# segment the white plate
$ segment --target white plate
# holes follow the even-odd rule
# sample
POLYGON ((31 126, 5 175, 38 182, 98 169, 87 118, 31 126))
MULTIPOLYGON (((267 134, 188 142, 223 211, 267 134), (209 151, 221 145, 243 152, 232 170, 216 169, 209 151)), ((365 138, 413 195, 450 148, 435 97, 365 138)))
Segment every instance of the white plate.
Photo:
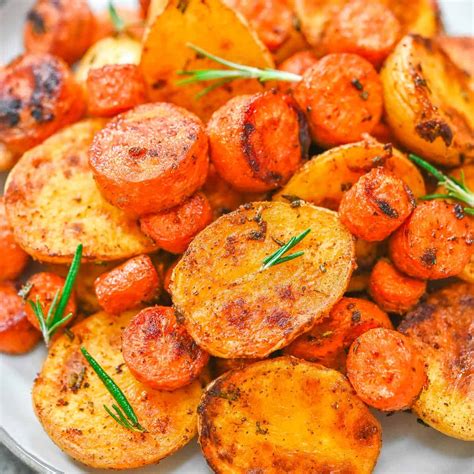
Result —
MULTIPOLYGON (((40 473, 98 473, 107 471, 88 469, 76 463, 58 449, 43 431, 32 410, 30 394, 33 380, 40 368, 46 352, 41 346, 31 353, 20 357, 0 356, 0 440, 31 467, 40 473)), ((474 470, 473 444, 452 439, 418 423, 413 415, 406 413, 399 413, 390 417, 377 415, 383 424, 383 449, 374 473, 379 474, 471 474, 474 470)), ((24 16, 33 0, 0 0, 0 62, 5 63, 21 51, 21 30, 24 16)), ((130 471, 134 473, 175 474, 204 474, 210 472, 194 440, 178 453, 156 465, 141 469, 130 471)), ((448 31, 461 35, 473 35, 473 2, 469 0, 444 0, 443 5, 448 31)), ((89 0, 95 9, 101 9, 107 4, 107 0, 89 0)), ((134 0, 116 0, 117 4, 134 4, 134 0)), ((3 187, 4 176, 0 175, 0 186, 3 187)))

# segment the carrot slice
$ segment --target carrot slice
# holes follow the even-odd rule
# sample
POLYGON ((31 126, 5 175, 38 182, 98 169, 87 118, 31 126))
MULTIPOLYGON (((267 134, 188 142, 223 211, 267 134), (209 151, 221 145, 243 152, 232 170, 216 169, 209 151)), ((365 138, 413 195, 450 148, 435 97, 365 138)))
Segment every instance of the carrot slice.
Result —
POLYGON ((396 331, 384 328, 377 328, 366 332, 357 338, 350 348, 347 359, 347 375, 356 392, 363 401, 369 405, 384 411, 392 411, 410 408, 419 395, 426 381, 426 375, 423 362, 415 347, 409 338, 396 331))
POLYGON ((174 310, 169 307, 155 306, 143 310, 134 317, 123 333, 122 348, 124 359, 129 369, 138 380, 155 389, 172 391, 189 384, 199 375, 209 360, 209 355, 198 346, 189 335, 181 324, 177 322, 174 310))
POLYGON ((0 253, 1 257, 0 262, 0 281, 8 280, 12 280, 16 278, 21 274, 28 262, 28 254, 21 249, 15 241, 13 233, 6 216, 4 201, 3 195, 0 199, 0 253))
POLYGON ((278 67, 278 69, 284 71, 300 75, 303 75, 310 67, 314 66, 317 62, 317 58, 315 54, 310 50, 304 50, 306 51, 301 51, 294 54, 281 63, 278 67))
POLYGON ((159 292, 159 278, 155 268, 150 258, 146 255, 141 255, 130 259, 121 265, 98 277, 95 282, 94 286, 98 301, 101 307, 106 311, 113 314, 122 312, 136 307, 157 297, 159 292))
POLYGON ((27 352, 33 348, 40 339, 41 335, 29 322, 25 311, 25 303, 17 293, 15 286, 10 282, 1 282, 0 286, 0 352, 12 354, 21 354, 27 352))
POLYGON ((462 271, 469 261, 474 250, 474 228, 472 218, 464 215, 462 205, 439 200, 421 202, 409 218, 392 236, 389 243, 389 251, 391 260, 398 269, 410 276, 422 279, 439 279, 457 275, 462 271))
POLYGON ((374 168, 368 173, 362 176, 351 189, 344 194, 339 209, 339 213, 341 220, 356 237, 370 242, 383 240, 401 225, 414 209, 416 204, 414 197, 411 191, 402 180, 383 168, 374 168))
POLYGON ((183 253, 196 235, 212 221, 212 209, 206 197, 203 193, 196 193, 177 207, 155 214, 145 216, 140 219, 140 223, 141 229, 145 235, 149 236, 156 244, 166 251, 177 254, 183 253))
POLYGON ((379 67, 392 50, 400 37, 401 31, 400 23, 390 9, 380 2, 363 0, 352 0, 340 9, 329 21, 323 33, 321 41, 321 48, 327 53, 352 53, 360 55, 372 63, 375 67, 379 67))
POLYGON ((369 293, 376 303, 384 310, 388 312, 402 314, 407 312, 415 306, 426 291, 426 281, 421 280, 410 277, 400 272, 387 260, 379 260, 372 270, 369 281, 369 293))
POLYGON ((325 56, 305 73, 301 82, 297 84, 294 90, 294 97, 302 109, 306 111, 312 136, 321 146, 328 147, 354 142, 361 139, 363 133, 370 133, 380 120, 382 112, 382 87, 380 79, 374 67, 367 61, 358 55, 342 53, 336 53, 325 56))

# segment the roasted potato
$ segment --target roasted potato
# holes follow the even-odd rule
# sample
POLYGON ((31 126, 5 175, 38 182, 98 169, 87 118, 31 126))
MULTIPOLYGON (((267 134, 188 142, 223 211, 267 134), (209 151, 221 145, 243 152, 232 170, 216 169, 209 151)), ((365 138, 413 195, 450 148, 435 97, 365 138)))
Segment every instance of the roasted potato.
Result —
POLYGON ((424 357, 429 382, 412 409, 427 424, 449 436, 465 440, 474 441, 474 385, 473 370, 474 350, 473 346, 474 336, 474 285, 466 283, 458 283, 447 287, 431 295, 413 311, 407 314, 398 329, 409 336, 424 357))
MULTIPOLYGON (((435 3, 431 0, 378 0, 391 10, 400 23, 402 34, 412 32, 428 36, 433 36, 440 31, 441 27, 439 20, 438 11, 435 3)), ((307 40, 317 51, 322 45, 321 39, 326 26, 328 22, 341 8, 341 6, 347 4, 350 0, 294 0, 296 12, 301 23, 301 29, 307 40)))
POLYGON ((344 192, 350 188, 361 176, 369 171, 374 167, 381 165, 386 169, 403 180, 416 197, 426 194, 423 178, 417 168, 402 153, 388 145, 383 145, 370 137, 367 138, 359 142, 333 148, 307 162, 273 198, 279 201, 301 199, 312 203, 316 205, 336 210, 338 208, 344 192))
POLYGON ((10 174, 6 184, 5 202, 7 214, 14 232, 15 239, 24 250, 38 260, 47 262, 64 263, 70 262, 79 243, 84 245, 84 261, 106 261, 122 259, 155 250, 154 244, 142 234, 136 221, 104 200, 95 183, 88 162, 88 149, 95 133, 101 129, 105 122, 98 120, 86 120, 61 131, 30 151, 24 154, 10 174))
POLYGON ((428 160, 447 166, 454 166, 474 160, 474 92, 469 85, 469 77, 450 60, 434 40, 412 34, 403 38, 386 61, 381 74, 383 84, 386 120, 397 140, 409 150, 422 156, 428 160))
POLYGON ((474 37, 455 37, 441 36, 437 38, 437 42, 446 53, 457 66, 465 71, 470 77, 471 86, 474 87, 474 37))
POLYGON ((33 388, 33 403, 35 411, 46 432, 58 446, 70 456, 90 467, 114 469, 128 469, 154 463, 173 453, 192 439, 196 431, 196 410, 201 394, 201 384, 197 381, 184 388, 171 392, 153 390, 148 388, 133 377, 125 364, 121 351, 121 332, 135 314, 130 312, 113 317, 105 313, 97 313, 72 328, 73 340, 64 334, 54 343, 33 388), (124 392, 146 433, 131 432, 118 424, 104 411, 103 404, 111 406, 115 401, 79 351, 81 346, 85 347, 124 392))
POLYGON ((332 472, 371 473, 374 467, 381 447, 381 428, 378 422, 356 395, 345 377, 340 372, 288 356, 254 363, 239 370, 227 372, 208 386, 200 402, 198 423, 199 439, 204 456, 214 472, 223 474, 254 473, 279 474, 283 472, 296 473, 321 473, 332 472))
POLYGON ((195 95, 209 84, 204 83, 181 86, 175 83, 184 76, 176 74, 180 71, 210 68, 216 68, 216 62, 201 57, 186 45, 191 43, 226 59, 251 66, 262 67, 273 67, 273 62, 271 56, 262 43, 238 14, 219 0, 170 0, 164 12, 158 16, 149 30, 144 41, 141 67, 149 88, 149 96, 152 101, 170 101, 195 113, 204 120, 208 119, 213 112, 235 95, 258 92, 262 90, 262 85, 253 80, 235 81, 212 91, 198 101, 195 95))
POLYGON ((254 202, 220 218, 205 229, 193 240, 174 270, 170 286, 173 302, 188 331, 198 344, 212 355, 225 358, 261 358, 288 344, 326 314, 346 290, 354 264, 354 245, 351 235, 340 222, 336 213, 301 202, 297 207, 281 202, 254 202), (295 247, 295 251, 305 251, 300 257, 266 269, 261 268, 263 260, 278 250, 280 245, 309 228, 313 230, 295 247))

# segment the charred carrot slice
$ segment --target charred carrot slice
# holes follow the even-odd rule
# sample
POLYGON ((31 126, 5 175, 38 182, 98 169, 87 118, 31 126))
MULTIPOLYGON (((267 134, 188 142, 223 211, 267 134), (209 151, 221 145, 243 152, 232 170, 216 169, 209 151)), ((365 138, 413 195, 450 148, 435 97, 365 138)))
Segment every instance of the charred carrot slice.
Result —
POLYGON ((201 372, 209 360, 209 355, 196 344, 186 331, 183 326, 178 323, 173 309, 169 307, 155 306, 143 310, 135 316, 123 333, 122 350, 125 362, 136 378, 154 389, 167 390, 175 390, 192 382, 201 372))
POLYGON ((368 173, 362 176, 351 189, 344 194, 339 209, 339 213, 341 220, 356 237, 370 242, 384 240, 403 223, 415 207, 415 200, 411 191, 402 180, 383 168, 374 168, 368 173))
POLYGON ((366 332, 356 339, 351 346, 347 358, 347 375, 356 392, 363 401, 369 405, 384 411, 391 411, 407 409, 412 405, 420 393, 426 381, 426 375, 422 359, 409 338, 396 331, 384 328, 377 328, 366 332))
POLYGON ((468 263, 474 250, 474 229, 472 217, 465 215, 461 204, 452 204, 442 200, 420 202, 412 214, 392 236, 389 243, 390 259, 399 270, 413 277, 421 279, 438 279, 445 278, 459 274, 468 263))
POLYGON ((144 216, 140 220, 140 224, 142 231, 152 239, 163 249, 172 253, 179 254, 184 252, 194 237, 212 221, 212 209, 206 197, 203 193, 196 193, 182 204, 169 210, 156 214, 144 216))
POLYGON ((0 286, 0 352, 12 354, 21 354, 27 352, 33 348, 41 338, 41 333, 31 325, 27 317, 25 303, 22 298, 18 296, 17 291, 13 283, 9 282, 1 282, 0 286))
POLYGON ((426 291, 426 281, 413 278, 406 275, 399 271, 387 260, 379 260, 372 270, 369 281, 369 292, 373 300, 384 310, 388 312, 402 314, 407 312, 415 306, 426 291))
POLYGON ((94 284, 96 295, 99 303, 102 308, 109 313, 116 314, 136 307, 143 303, 151 301, 159 295, 159 278, 155 268, 150 258, 146 255, 140 255, 129 260, 97 278, 94 284))

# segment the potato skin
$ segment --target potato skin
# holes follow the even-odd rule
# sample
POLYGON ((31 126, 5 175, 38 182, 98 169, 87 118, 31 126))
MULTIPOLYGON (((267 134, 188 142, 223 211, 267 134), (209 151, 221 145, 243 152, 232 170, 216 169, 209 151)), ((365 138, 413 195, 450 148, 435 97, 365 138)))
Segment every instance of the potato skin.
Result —
POLYGON ((50 138, 41 145, 24 154, 10 174, 6 183, 5 202, 8 219, 11 223, 16 241, 28 253, 40 261, 55 263, 67 263, 71 262, 78 244, 84 244, 83 260, 100 262, 123 259, 155 250, 156 246, 140 232, 137 222, 104 200, 95 184, 88 163, 88 149, 95 133, 101 129, 104 123, 101 119, 83 121, 66 128, 50 138))
POLYGON ((416 415, 433 428, 451 437, 470 441, 474 441, 474 426, 472 422, 474 418, 472 363, 474 352, 472 344, 474 337, 473 329, 474 313, 474 285, 467 283, 457 283, 431 294, 426 300, 405 316, 398 330, 410 337, 412 342, 420 351, 424 357, 429 382, 413 407, 416 415))
POLYGON ((115 206, 133 215, 139 216, 158 212, 178 205, 191 195, 205 182, 208 166, 208 140, 202 123, 197 116, 178 106, 168 103, 150 103, 141 105, 114 118, 94 138, 89 150, 89 163, 93 171, 95 180, 104 197, 115 206))
POLYGON ((381 445, 381 429, 378 422, 356 395, 343 375, 338 372, 312 363, 289 357, 282 357, 254 363, 241 369, 227 372, 207 387, 198 409, 199 415, 198 426, 201 448, 210 467, 218 474, 236 474, 252 472, 264 472, 270 474, 279 474, 283 472, 306 473, 341 472, 367 474, 374 468, 381 445), (312 429, 316 419, 318 425, 312 429))
POLYGON ((281 202, 255 202, 241 207, 237 210, 220 218, 205 229, 194 239, 174 270, 170 287, 174 306, 190 334, 200 346, 214 356, 226 358, 261 358, 286 345, 307 330, 329 310, 345 291, 354 265, 354 244, 350 233, 343 227, 335 213, 303 203, 297 208, 281 202), (314 229, 294 249, 304 251, 304 256, 261 271, 262 260, 280 247, 274 240, 285 242, 308 228, 314 229))
POLYGON ((454 166, 474 160, 474 90, 470 89, 468 76, 456 66, 433 40, 413 34, 404 37, 387 60, 381 73, 387 122, 396 138, 406 148, 430 161, 446 166, 454 166))
POLYGON ((198 381, 173 392, 166 392, 149 389, 133 377, 124 362, 121 352, 121 331, 136 313, 128 312, 114 317, 105 313, 97 313, 71 328, 74 337, 72 341, 65 335, 58 338, 53 344, 33 388, 33 404, 35 412, 47 433, 60 448, 76 460, 90 467, 112 469, 129 469, 155 463, 173 453, 192 439, 196 431, 196 410, 201 394, 201 387, 198 381), (128 431, 114 421, 104 410, 103 404, 111 405, 115 401, 80 353, 80 346, 85 347, 123 391, 135 411, 140 422, 148 432, 142 433, 128 431))

